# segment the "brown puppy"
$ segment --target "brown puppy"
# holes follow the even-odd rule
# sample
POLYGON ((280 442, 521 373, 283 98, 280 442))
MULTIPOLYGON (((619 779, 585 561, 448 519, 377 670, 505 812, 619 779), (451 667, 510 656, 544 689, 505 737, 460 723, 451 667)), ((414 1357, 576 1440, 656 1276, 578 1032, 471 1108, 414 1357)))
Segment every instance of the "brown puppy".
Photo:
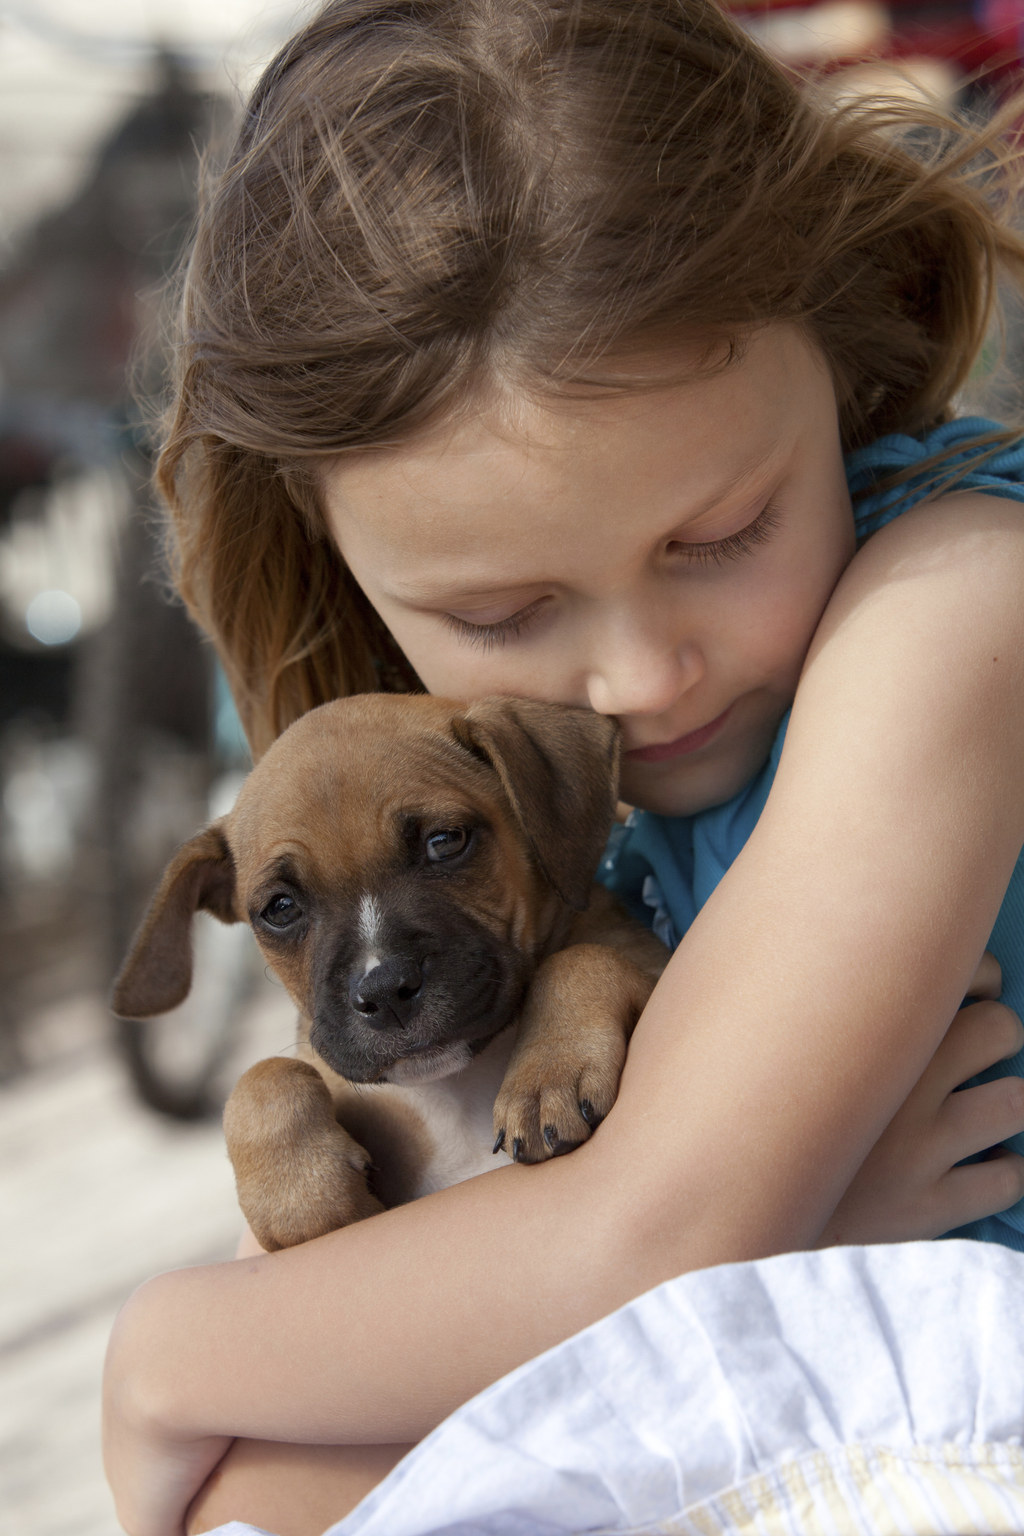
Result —
POLYGON ((191 984, 191 915, 201 907, 225 921, 249 921, 265 957, 300 1009, 299 1059, 263 1060, 242 1077, 225 1108, 225 1128, 243 1212, 264 1248, 286 1247, 494 1166, 494 1155, 530 1162, 557 1155, 583 1142, 614 1101, 630 1032, 667 957, 666 950, 591 880, 614 812, 618 743, 615 725, 593 713, 513 699, 490 699, 468 708, 429 696, 365 695, 321 706, 287 729, 249 776, 233 811, 183 846, 168 868, 115 985, 114 1011, 135 1019, 165 1012, 183 1000, 191 984))

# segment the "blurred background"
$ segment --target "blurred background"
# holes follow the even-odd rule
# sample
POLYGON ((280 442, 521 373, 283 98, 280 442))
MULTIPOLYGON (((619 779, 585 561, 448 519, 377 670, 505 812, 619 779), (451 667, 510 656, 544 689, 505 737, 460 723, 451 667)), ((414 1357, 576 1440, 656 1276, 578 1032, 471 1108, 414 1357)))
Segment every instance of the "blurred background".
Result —
MULTIPOLYGON (((208 922, 197 935, 197 980, 191 999, 172 1017, 145 1025, 112 1019, 104 999, 146 897, 175 845, 230 802, 248 758, 212 659, 169 594, 161 571, 159 523, 149 488, 149 436, 128 368, 159 327, 165 284, 193 219, 198 153, 228 129, 240 97, 281 42, 315 5, 261 0, 0 0, 0 901, 0 1213, 5 1214, 0 1298, 0 1527, 22 1536, 115 1536, 117 1527, 98 1461, 98 1383, 104 1342, 117 1306, 147 1273, 229 1255, 239 1226, 217 1116, 226 1089, 249 1061, 289 1045, 293 1017, 281 990, 263 971, 248 933, 208 922)), ((895 90, 921 93, 981 116, 1020 78, 1024 0, 826 0, 814 6, 735 0, 745 24, 789 64, 821 68, 836 91, 895 90)), ((143 392, 159 385, 151 363, 133 365, 143 392)), ((1007 383, 978 387, 998 414, 1007 383)), ((1012 393, 1016 342, 1008 350, 1012 393)))

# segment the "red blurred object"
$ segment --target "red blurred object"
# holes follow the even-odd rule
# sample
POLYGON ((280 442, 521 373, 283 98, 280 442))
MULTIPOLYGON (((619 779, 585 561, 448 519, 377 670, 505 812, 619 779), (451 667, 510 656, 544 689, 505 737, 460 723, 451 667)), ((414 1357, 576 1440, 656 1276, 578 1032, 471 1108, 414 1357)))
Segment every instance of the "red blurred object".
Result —
MULTIPOLYGON (((990 79, 1018 73, 1024 52, 1024 0, 887 0, 888 25, 883 42, 870 48, 871 58, 903 59, 924 57, 947 61, 967 76, 984 75, 990 79)), ((748 18, 756 24, 781 13, 796 20, 799 14, 812 34, 816 15, 835 10, 827 1, 809 6, 805 0, 726 0, 726 8, 742 19, 748 18)), ((840 65, 856 62, 866 55, 857 49, 828 61, 840 65)))

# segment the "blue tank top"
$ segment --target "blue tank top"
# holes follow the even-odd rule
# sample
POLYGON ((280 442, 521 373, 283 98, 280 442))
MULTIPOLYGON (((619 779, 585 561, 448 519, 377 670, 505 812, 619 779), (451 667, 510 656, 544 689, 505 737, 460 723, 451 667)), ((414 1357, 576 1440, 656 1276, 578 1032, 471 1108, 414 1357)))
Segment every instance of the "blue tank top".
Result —
MULTIPOLYGON (((781 723, 767 763, 731 801, 693 816, 672 818, 635 810, 625 825, 614 828, 598 876, 638 918, 650 926, 669 947, 675 947, 745 843, 764 806, 777 768, 789 716, 781 723)), ((979 438, 1000 430, 996 423, 974 416, 948 423, 919 439, 895 433, 849 455, 845 462, 858 537, 862 540, 916 504, 947 489, 972 489, 1024 502, 1024 440, 999 449, 976 468, 979 438), (908 475, 898 485, 879 491, 878 482, 900 470, 908 475)), ((1024 853, 1018 860, 988 945, 1003 969, 1003 1000, 1024 1018, 1024 853)), ((1024 1252, 1024 1199, 1008 1211, 956 1230, 952 1235, 999 1242, 1024 1252)), ((1011 1073, 1024 1077, 1024 1051, 971 1080, 980 1082, 1011 1073)), ((1024 1155, 1024 1134, 1007 1143, 1024 1155)))

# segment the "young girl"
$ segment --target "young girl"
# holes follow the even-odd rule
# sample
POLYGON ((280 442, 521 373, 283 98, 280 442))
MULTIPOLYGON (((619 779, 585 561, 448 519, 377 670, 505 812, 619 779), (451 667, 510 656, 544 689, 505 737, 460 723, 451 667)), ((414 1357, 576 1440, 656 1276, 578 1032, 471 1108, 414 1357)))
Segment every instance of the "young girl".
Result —
POLYGON ((955 1169, 955 1163, 1024 1130, 1024 1090, 1006 1074, 953 1096, 957 1084, 1022 1048, 1020 1024, 998 1003, 958 1009, 991 934, 1010 983, 1024 987, 1024 927, 1004 901, 1024 838, 1023 453, 989 423, 950 419, 989 322, 998 267, 1024 273, 1024 244, 994 216, 999 164, 945 130, 928 165, 906 150, 907 112, 832 111, 802 92, 706 0, 335 0, 288 45, 257 87, 227 169, 208 191, 185 287, 176 402, 159 474, 174 517, 180 589, 219 647, 256 754, 306 708, 349 691, 420 686, 461 699, 499 692, 588 706, 619 720, 624 751, 621 795, 641 811, 610 854, 606 877, 678 947, 634 1037, 617 1104, 597 1135, 567 1159, 501 1170, 298 1249, 159 1278, 132 1298, 111 1341, 106 1456, 122 1519, 133 1536, 178 1534, 191 1496, 239 1436, 191 1518, 195 1530, 235 1512, 275 1530, 312 1531, 342 1514, 401 1451, 486 1383, 673 1274, 829 1242, 931 1237, 1010 1206, 1024 1194, 1024 1160, 1010 1153, 955 1169))

